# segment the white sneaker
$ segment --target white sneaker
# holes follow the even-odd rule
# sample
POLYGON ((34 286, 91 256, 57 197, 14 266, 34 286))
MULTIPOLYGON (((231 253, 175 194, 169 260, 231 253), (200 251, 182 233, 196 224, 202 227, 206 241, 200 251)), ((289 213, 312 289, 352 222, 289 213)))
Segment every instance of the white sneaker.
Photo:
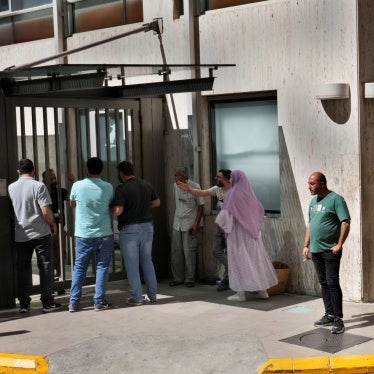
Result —
POLYGON ((258 291, 257 294, 257 298, 262 299, 268 299, 269 297, 268 292, 265 290, 260 290, 262 291, 258 291))
POLYGON ((246 301, 245 292, 237 292, 237 293, 233 295, 228 297, 227 300, 234 301, 246 301))

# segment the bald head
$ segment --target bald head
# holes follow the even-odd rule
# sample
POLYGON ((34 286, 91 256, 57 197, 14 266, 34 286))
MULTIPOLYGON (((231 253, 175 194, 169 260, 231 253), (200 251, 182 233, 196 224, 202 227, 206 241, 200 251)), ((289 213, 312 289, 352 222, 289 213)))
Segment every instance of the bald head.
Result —
POLYGON ((310 175, 310 176, 308 180, 308 187, 312 195, 316 195, 319 197, 323 197, 327 195, 329 191, 327 187, 327 182, 326 178, 324 174, 320 172, 315 172, 310 175))

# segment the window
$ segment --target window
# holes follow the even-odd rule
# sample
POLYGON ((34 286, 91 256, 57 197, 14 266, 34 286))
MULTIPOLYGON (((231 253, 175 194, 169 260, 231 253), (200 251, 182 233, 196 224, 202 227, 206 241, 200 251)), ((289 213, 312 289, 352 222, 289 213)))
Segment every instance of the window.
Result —
POLYGON ((34 11, 17 14, 2 18, 0 18, 0 46, 48 38, 52 38, 54 35, 53 20, 53 12, 52 7, 44 8, 34 11))
POLYGON ((104 2, 101 0, 83 0, 76 2, 68 2, 68 20, 69 18, 68 34, 70 35, 81 32, 89 31, 139 22, 143 22, 143 0, 108 0, 104 2))
POLYGON ((220 169, 243 170, 246 174, 256 195, 263 205, 266 212, 276 214, 280 213, 280 180, 279 157, 279 145, 277 111, 277 102, 276 97, 270 97, 253 100, 212 101, 211 105, 212 125, 212 138, 214 157, 213 173, 220 169))
POLYGON ((52 4, 53 0, 0 0, 0 12, 5 11, 17 11, 31 8, 41 6, 41 5, 52 4))
POLYGON ((184 13, 184 1, 182 0, 173 0, 173 19, 179 19, 184 13))
POLYGON ((9 4, 9 0, 0 0, 0 12, 9 11, 10 9, 9 4))
POLYGON ((202 13, 206 12, 205 11, 223 8, 235 6, 252 3, 267 1, 265 0, 200 0, 202 13))

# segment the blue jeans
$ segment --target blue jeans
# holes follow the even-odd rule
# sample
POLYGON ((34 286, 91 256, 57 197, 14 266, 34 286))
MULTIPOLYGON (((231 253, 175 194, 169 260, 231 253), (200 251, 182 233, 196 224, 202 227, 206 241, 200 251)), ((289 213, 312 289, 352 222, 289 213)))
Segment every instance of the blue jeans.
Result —
POLYGON ((334 254, 329 250, 319 253, 312 253, 312 259, 322 290, 322 297, 325 308, 325 313, 336 317, 343 318, 342 303, 342 293, 339 281, 339 272, 342 253, 341 250, 338 254, 334 254))
POLYGON ((53 242, 51 234, 43 237, 23 242, 15 242, 16 255, 17 283, 17 296, 21 306, 28 306, 31 299, 29 295, 32 282, 32 278, 31 261, 34 250, 35 250, 40 279, 41 300, 44 306, 53 302, 53 268, 53 242))
POLYGON ((139 302, 143 300, 143 293, 139 269, 139 265, 142 269, 143 275, 146 286, 146 291, 148 298, 152 300, 157 298, 157 281, 154 267, 152 259, 152 253, 153 233, 154 231, 152 222, 145 222, 147 223, 130 224, 123 227, 120 231, 120 250, 125 262, 127 277, 132 293, 132 297, 135 301, 139 302))
POLYGON ((95 293, 93 299, 95 304, 96 303, 104 302, 107 285, 109 268, 114 247, 114 239, 112 235, 94 238, 87 238, 75 237, 75 251, 76 255, 70 293, 70 303, 72 304, 79 303, 82 295, 82 289, 86 275, 87 269, 89 265, 92 253, 95 252, 96 258, 96 276, 95 293))

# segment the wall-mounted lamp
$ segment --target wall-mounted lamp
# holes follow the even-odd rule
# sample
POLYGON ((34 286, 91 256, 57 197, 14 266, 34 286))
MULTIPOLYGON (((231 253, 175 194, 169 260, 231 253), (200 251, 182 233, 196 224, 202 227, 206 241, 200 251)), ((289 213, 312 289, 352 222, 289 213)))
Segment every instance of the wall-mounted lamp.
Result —
POLYGON ((374 97, 374 82, 367 82, 369 83, 365 83, 364 88, 364 97, 368 99, 373 99, 374 97))
POLYGON ((322 100, 339 99, 348 99, 350 94, 349 85, 350 84, 344 83, 333 83, 329 84, 325 84, 319 85, 316 88, 316 99, 322 100))

